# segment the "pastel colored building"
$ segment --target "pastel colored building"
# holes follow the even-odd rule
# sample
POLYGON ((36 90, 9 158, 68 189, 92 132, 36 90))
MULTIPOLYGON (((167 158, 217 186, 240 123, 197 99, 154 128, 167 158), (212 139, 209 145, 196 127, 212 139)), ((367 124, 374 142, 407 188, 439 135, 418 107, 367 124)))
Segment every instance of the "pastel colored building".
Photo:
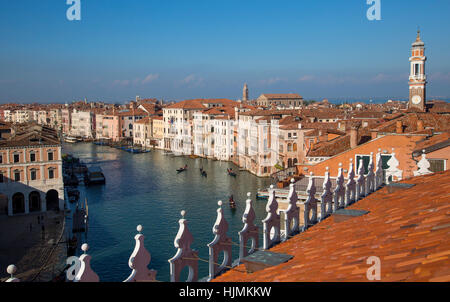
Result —
POLYGON ((10 216, 35 212, 44 212, 50 210, 64 210, 64 188, 62 172, 61 147, 56 131, 41 125, 32 124, 28 125, 15 125, 14 134, 8 139, 0 141, 0 187, 1 197, 0 213, 6 214, 10 216))

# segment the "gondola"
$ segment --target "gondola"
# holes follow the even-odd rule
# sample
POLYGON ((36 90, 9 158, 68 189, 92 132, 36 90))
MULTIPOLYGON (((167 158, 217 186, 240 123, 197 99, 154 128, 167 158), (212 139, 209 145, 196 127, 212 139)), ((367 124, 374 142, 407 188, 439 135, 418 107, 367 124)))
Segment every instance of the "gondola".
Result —
POLYGON ((187 170, 187 165, 186 165, 182 168, 180 168, 176 170, 179 174, 180 173, 187 170))
POLYGON ((201 173, 201 174, 203 177, 207 177, 207 172, 203 170, 201 173))
POLYGON ((231 177, 236 177, 236 173, 233 172, 232 169, 228 168, 227 171, 228 175, 233 176, 231 177))
POLYGON ((234 210, 235 208, 236 210, 236 204, 234 200, 233 195, 231 195, 229 199, 229 203, 230 209, 234 210))

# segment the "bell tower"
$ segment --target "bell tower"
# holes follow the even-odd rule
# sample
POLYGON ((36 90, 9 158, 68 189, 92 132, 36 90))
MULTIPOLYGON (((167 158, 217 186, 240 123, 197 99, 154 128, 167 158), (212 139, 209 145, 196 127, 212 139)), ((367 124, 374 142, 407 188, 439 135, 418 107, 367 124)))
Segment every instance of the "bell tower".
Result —
POLYGON ((248 87, 246 83, 244 84, 243 93, 243 101, 248 101, 248 95, 249 95, 248 91, 248 87))
POLYGON ((426 84, 427 84, 425 72, 425 66, 426 58, 424 54, 425 49, 423 40, 421 42, 420 31, 418 29, 416 41, 412 45, 412 55, 409 59, 410 63, 409 90, 409 108, 415 108, 425 112, 426 92, 426 84))

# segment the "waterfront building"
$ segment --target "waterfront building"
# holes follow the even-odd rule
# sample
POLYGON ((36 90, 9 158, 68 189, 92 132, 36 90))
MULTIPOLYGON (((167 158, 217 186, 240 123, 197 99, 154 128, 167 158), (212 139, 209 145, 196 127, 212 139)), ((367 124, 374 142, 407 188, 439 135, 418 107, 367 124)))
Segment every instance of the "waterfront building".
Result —
POLYGON ((72 112, 71 119, 71 125, 70 134, 71 136, 80 137, 87 139, 91 139, 94 138, 95 130, 95 117, 94 113, 88 110, 84 111, 78 110, 74 108, 72 112))
POLYGON ((234 120, 235 107, 224 106, 222 107, 215 107, 194 113, 193 122, 193 132, 194 154, 198 156, 209 158, 214 158, 219 160, 228 161, 232 159, 234 152, 233 148, 234 136, 234 129, 235 125, 234 120))
POLYGON ((151 145, 158 149, 163 149, 164 147, 164 123, 163 116, 154 116, 156 117, 152 117, 152 130, 151 141, 151 145))
POLYGON ((132 106, 131 110, 129 110, 119 111, 117 114, 119 118, 119 125, 120 131, 119 135, 120 139, 126 139, 133 140, 133 127, 134 123, 144 118, 147 114, 146 112, 140 109, 135 109, 132 106))
POLYGON ((120 140, 121 136, 120 137, 121 130, 120 123, 120 119, 119 115, 115 113, 115 109, 114 109, 101 114, 100 115, 101 125, 98 125, 102 127, 101 131, 97 130, 97 139, 109 139, 113 141, 113 142, 117 142, 120 140))
POLYGON ((64 134, 68 134, 70 133, 71 123, 71 112, 66 103, 66 105, 65 107, 61 109, 61 115, 62 131, 64 134))
POLYGON ((256 102, 257 106, 268 107, 272 107, 272 106, 280 108, 303 108, 303 97, 297 94, 290 93, 288 94, 263 94, 257 98, 256 102))
POLYGON ((139 120, 133 124, 133 144, 136 145, 146 148, 151 147, 152 127, 152 120, 151 118, 147 116, 139 120))
POLYGON ((219 107, 229 106, 234 107, 238 106, 237 102, 227 99, 195 99, 193 100, 187 100, 176 103, 163 108, 164 132, 164 149, 173 151, 174 153, 188 155, 194 154, 193 133, 193 120, 195 112, 200 112, 205 109, 219 107))
POLYGON ((10 216, 20 214, 27 214, 31 212, 44 212, 48 210, 64 210, 64 187, 62 173, 61 146, 56 130, 34 123, 27 124, 18 124, 11 127, 12 134, 9 138, 0 140, 0 192, 3 196, 0 208, 2 212, 10 216))

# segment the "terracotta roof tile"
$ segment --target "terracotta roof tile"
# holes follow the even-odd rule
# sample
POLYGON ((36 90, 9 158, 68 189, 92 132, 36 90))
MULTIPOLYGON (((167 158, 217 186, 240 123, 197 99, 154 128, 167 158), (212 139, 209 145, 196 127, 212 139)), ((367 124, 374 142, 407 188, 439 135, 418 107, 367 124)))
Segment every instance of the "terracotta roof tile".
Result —
POLYGON ((242 265, 238 266, 239 272, 233 269, 216 278, 213 282, 259 282, 286 281, 290 282, 309 281, 348 281, 367 282, 366 273, 370 265, 366 264, 367 257, 376 256, 381 259, 381 281, 387 282, 400 281, 421 281, 450 282, 450 228, 435 228, 439 226, 450 225, 449 205, 450 179, 450 170, 403 181, 416 185, 411 188, 390 193, 384 188, 353 204, 349 209, 363 209, 369 211, 368 214, 336 223, 332 217, 327 219, 285 242, 273 247, 270 251, 294 255, 293 259, 283 264, 249 274, 241 272, 246 268, 242 265), (418 193, 423 193, 421 197, 417 199, 418 193))

